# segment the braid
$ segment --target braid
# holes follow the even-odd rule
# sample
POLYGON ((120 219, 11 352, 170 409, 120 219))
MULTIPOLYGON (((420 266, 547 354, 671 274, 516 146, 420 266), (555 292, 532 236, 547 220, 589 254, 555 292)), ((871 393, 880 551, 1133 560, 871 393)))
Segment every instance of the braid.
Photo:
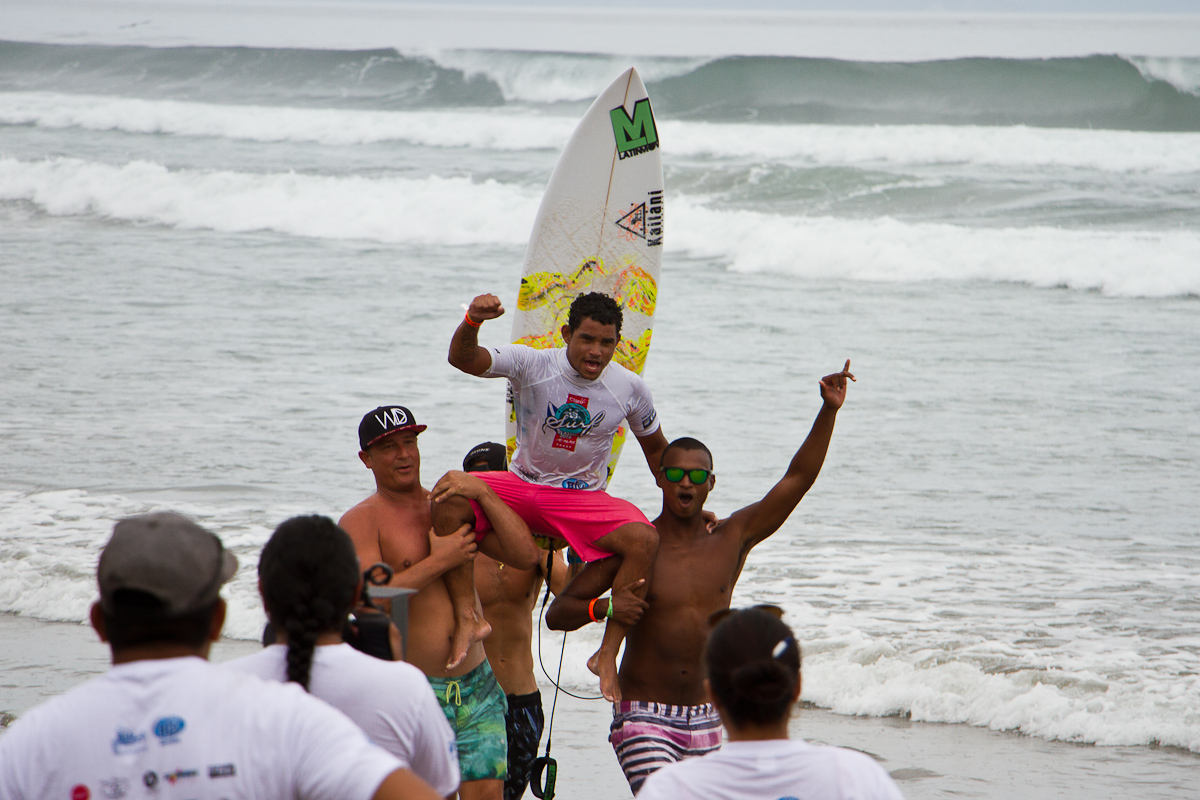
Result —
POLYGON ((264 602, 273 624, 287 635, 287 679, 308 689, 314 652, 319 634, 340 631, 354 603, 354 589, 360 576, 358 560, 349 537, 327 517, 314 515, 289 519, 279 526, 264 548, 259 563, 259 574, 264 602))

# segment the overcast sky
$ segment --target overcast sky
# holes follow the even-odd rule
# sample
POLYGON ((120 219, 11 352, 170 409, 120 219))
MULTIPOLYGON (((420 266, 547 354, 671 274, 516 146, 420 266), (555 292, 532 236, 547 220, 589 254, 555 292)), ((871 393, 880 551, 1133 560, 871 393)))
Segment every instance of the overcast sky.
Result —
POLYGON ((743 9, 809 11, 897 11, 1019 13, 1045 12, 1052 13, 1200 13, 1200 0, 441 0, 464 5, 526 6, 594 8, 616 8, 743 9))

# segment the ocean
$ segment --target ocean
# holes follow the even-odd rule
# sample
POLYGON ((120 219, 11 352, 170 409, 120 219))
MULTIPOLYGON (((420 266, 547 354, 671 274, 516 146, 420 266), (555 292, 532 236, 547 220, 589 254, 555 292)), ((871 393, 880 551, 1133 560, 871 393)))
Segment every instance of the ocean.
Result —
MULTIPOLYGON (((36 620, 82 622, 95 595, 94 562, 115 518, 156 509, 181 510, 218 532, 243 563, 229 589, 229 636, 253 641, 263 625, 254 574, 258 550, 276 523, 298 512, 338 516, 374 488, 356 455, 356 422, 379 403, 404 403, 430 428, 421 438, 427 486, 479 441, 502 438, 503 384, 460 375, 444 360, 450 336, 471 296, 494 291, 511 308, 531 222, 558 154, 589 101, 628 64, 639 68, 655 105, 666 175, 665 251, 654 342, 645 370, 667 437, 696 436, 712 447, 718 481, 708 506, 722 516, 761 497, 783 471, 819 409, 818 379, 850 359, 855 376, 821 477, 786 525, 750 555, 734 604, 779 603, 804 644, 804 701, 834 714, 972 726, 1061 742, 1176 751, 1182 773, 1200 766, 1200 262, 1200 53, 991 55, 885 61, 725 51, 659 55, 519 49, 195 45, 147 33, 141 43, 68 43, 59 35, 0 43, 0 613, 36 620)), ((644 463, 628 453, 610 489, 655 517, 660 501, 644 463)), ((567 639, 564 681, 579 690, 595 686, 583 663, 599 636, 589 631, 567 639)), ((237 9, 213 3, 208 21, 235 29, 237 9)), ((484 343, 507 341, 505 320, 482 328, 484 343)), ((33 699, 0 696, 0 710, 20 714, 33 699)))

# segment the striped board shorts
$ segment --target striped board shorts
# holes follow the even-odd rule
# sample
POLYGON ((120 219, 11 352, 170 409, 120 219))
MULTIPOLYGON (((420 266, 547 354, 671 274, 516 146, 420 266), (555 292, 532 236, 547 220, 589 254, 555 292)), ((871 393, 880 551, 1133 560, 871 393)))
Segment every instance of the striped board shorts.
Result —
POLYGON ((624 701, 614 704, 609 740, 632 790, 636 794, 647 777, 660 767, 691 757, 705 754, 720 748, 722 731, 719 715, 711 704, 681 706, 639 701, 624 701))

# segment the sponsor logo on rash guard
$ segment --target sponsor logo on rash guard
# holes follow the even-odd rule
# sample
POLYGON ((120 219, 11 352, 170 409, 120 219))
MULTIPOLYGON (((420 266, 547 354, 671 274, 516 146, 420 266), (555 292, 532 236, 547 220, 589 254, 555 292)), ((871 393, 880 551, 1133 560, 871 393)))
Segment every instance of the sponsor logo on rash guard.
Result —
POLYGON ((179 741, 179 734, 185 729, 186 725, 185 721, 179 717, 164 717, 157 721, 154 728, 154 733, 163 745, 175 743, 179 741))
POLYGON ((78 784, 71 789, 71 800, 89 800, 90 792, 87 786, 82 784, 78 784))
POLYGON ((590 484, 588 482, 575 478, 563 480, 562 486, 563 488, 584 490, 588 488, 590 484))
POLYGON ((159 781, 159 777, 155 771, 147 771, 143 776, 143 784, 149 789, 155 789, 157 786, 159 781))
POLYGON ((232 777, 236 774, 235 765, 231 763, 222 765, 212 766, 208 767, 208 774, 210 779, 226 777, 232 777))
POLYGON ((178 769, 163 776, 172 786, 181 780, 195 778, 199 775, 196 769, 178 769))
POLYGON ((101 781, 101 787, 104 797, 110 800, 120 800, 125 797, 128 791, 129 780, 123 778, 115 778, 105 781, 101 781))
POLYGON ((551 447, 574 452, 577 438, 591 432, 605 417, 603 410, 593 418, 587 408, 589 398, 569 394, 566 402, 558 407, 548 402, 547 416, 542 426, 542 431, 549 430, 555 432, 555 437, 551 447))
POLYGON ((145 733, 136 732, 132 730, 119 728, 113 741, 112 746, 115 755, 123 755, 144 752, 148 746, 145 733))

